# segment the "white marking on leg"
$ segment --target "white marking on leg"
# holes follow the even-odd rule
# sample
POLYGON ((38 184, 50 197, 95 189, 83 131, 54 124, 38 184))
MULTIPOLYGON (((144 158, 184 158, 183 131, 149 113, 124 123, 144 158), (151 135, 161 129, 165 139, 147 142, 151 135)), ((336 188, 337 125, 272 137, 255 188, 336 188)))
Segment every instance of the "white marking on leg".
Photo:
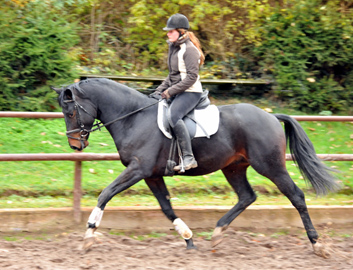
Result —
POLYGON ((99 208, 100 207, 95 207, 91 213, 88 220, 88 223, 93 224, 95 224, 96 229, 99 226, 102 219, 103 213, 104 211, 99 208))
POLYGON ((89 238, 94 237, 94 233, 95 229, 91 228, 88 228, 86 231, 84 238, 85 239, 89 238))
POLYGON ((191 238, 192 238, 193 233, 192 232, 186 224, 179 218, 178 218, 174 220, 173 225, 175 226, 175 230, 185 239, 187 240, 191 238))

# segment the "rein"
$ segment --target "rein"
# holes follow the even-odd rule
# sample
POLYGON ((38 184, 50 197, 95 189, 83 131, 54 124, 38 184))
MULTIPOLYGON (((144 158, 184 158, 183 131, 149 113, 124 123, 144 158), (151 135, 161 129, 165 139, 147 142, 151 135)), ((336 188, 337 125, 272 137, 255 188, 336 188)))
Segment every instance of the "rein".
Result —
POLYGON ((72 139, 79 140, 83 146, 84 141, 87 141, 86 137, 92 132, 99 130, 103 127, 105 127, 114 123, 120 120, 122 120, 126 118, 143 110, 153 106, 163 100, 159 99, 158 101, 144 107, 140 108, 125 115, 108 122, 104 124, 105 123, 99 122, 97 121, 92 127, 92 128, 88 130, 84 128, 84 124, 82 122, 80 118, 80 114, 78 108, 82 109, 83 111, 95 119, 97 118, 91 114, 81 105, 76 101, 75 100, 65 101, 63 102, 67 103, 74 102, 75 106, 74 107, 77 113, 76 116, 77 123, 79 124, 80 128, 74 129, 66 132, 67 137, 72 139), (80 138, 73 137, 69 134, 76 133, 79 132, 80 134, 80 138))
POLYGON ((122 120, 130 116, 143 110, 153 106, 163 100, 161 99, 158 100, 158 101, 144 107, 138 109, 123 116, 113 120, 105 124, 104 124, 101 122, 97 123, 92 126, 92 128, 96 126, 98 127, 93 129, 87 132, 92 132, 98 130, 99 130, 103 127, 105 127, 120 120, 122 120))

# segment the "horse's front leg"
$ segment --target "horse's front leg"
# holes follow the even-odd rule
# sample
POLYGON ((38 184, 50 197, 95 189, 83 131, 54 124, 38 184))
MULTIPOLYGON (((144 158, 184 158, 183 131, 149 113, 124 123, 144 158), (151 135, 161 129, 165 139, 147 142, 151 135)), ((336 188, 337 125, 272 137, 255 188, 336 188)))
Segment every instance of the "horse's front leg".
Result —
POLYGON ((137 159, 132 161, 122 173, 107 187, 101 193, 98 198, 98 203, 91 213, 88 220, 86 234, 85 232, 84 243, 83 249, 87 249, 93 245, 96 238, 94 233, 99 226, 103 216, 103 212, 106 205, 115 195, 125 190, 140 181, 143 177, 143 175, 139 165, 137 159))
POLYGON ((163 212, 166 216, 173 224, 178 232, 185 240, 187 245, 187 249, 196 249, 196 246, 194 246, 192 238, 192 232, 186 224, 179 218, 175 214, 170 202, 170 196, 167 188, 164 181, 163 177, 158 177, 154 178, 145 178, 146 183, 149 187, 158 201, 160 205, 163 212))

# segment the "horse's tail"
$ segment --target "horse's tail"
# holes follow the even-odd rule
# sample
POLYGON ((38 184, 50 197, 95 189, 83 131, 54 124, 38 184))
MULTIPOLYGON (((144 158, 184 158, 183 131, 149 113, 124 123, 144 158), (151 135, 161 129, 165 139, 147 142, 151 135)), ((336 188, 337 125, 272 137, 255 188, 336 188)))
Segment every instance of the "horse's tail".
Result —
POLYGON ((300 125, 295 119, 287 115, 279 114, 273 114, 276 118, 284 123, 286 139, 288 145, 293 159, 298 165, 301 172, 304 178, 307 182, 310 182, 318 195, 324 195, 331 191, 337 191, 340 187, 335 178, 330 172, 336 171, 328 167, 318 158, 312 143, 302 127, 300 125))

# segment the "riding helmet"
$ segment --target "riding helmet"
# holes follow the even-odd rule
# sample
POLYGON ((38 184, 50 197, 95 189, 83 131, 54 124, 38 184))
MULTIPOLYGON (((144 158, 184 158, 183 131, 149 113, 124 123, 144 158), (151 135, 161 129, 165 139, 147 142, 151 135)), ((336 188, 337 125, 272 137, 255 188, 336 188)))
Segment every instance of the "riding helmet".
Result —
POLYGON ((168 31, 175 29, 179 29, 179 28, 183 29, 188 30, 190 26, 189 27, 189 22, 186 16, 178 13, 173 15, 168 19, 166 27, 163 28, 163 30, 168 31))

